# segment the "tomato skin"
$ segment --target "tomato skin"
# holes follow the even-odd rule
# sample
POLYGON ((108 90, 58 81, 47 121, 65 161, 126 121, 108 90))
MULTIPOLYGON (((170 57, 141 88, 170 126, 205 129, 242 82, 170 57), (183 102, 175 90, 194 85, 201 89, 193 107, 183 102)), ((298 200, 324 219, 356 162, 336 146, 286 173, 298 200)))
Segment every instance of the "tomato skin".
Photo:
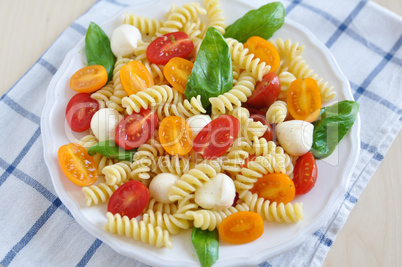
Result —
POLYGON ((163 119, 159 127, 159 136, 161 144, 167 153, 171 155, 185 155, 189 153, 193 147, 193 143, 192 140, 193 138, 190 126, 188 124, 185 119, 177 116, 169 116, 163 119))
POLYGON ((77 144, 73 143, 69 143, 69 144, 61 146, 58 151, 58 157, 60 166, 63 172, 69 180, 76 184, 80 186, 88 186, 96 182, 98 178, 98 169, 97 165, 94 160, 87 152, 85 148, 77 144))
POLYGON ((231 115, 223 115, 213 120, 208 124, 201 130, 193 141, 194 145, 193 150, 202 155, 205 159, 215 159, 220 157, 227 151, 234 141, 237 136, 240 129, 240 121, 236 118, 231 115))
POLYGON ((257 109, 266 108, 273 104, 277 99, 280 93, 280 87, 281 89, 279 78, 275 73, 269 73, 264 76, 262 81, 257 82, 255 89, 245 104, 249 106, 257 109))
POLYGON ((264 229, 264 225, 262 217, 258 213, 249 211, 240 211, 230 215, 223 219, 218 228, 219 235, 221 239, 231 244, 243 244, 251 242, 259 238, 263 233, 264 229))
POLYGON ((108 79, 108 75, 106 69, 101 65, 91 65, 83 68, 79 70, 73 74, 70 80, 70 87, 74 90, 81 93, 91 93, 103 87, 107 83, 108 79))
POLYGON ((99 104, 97 100, 91 98, 91 95, 87 93, 78 93, 72 97, 69 101, 67 105, 65 114, 66 116, 66 120, 68 124, 73 131, 80 132, 87 131, 90 127, 90 123, 93 116, 99 109, 99 104))
POLYGON ((119 187, 112 195, 109 200, 108 205, 108 211, 114 214, 119 213, 122 217, 126 215, 130 219, 134 218, 141 214, 147 205, 149 201, 150 196, 148 188, 145 185, 138 181, 128 181, 119 187))
POLYGON ((294 199, 295 193, 295 186, 293 181, 286 174, 280 173, 268 173, 262 177, 257 180, 250 192, 257 193, 259 197, 263 197, 266 200, 273 202, 288 204, 287 203, 294 199))
POLYGON ((123 88, 126 92, 129 95, 137 93, 153 86, 154 86, 154 81, 152 76, 148 69, 141 62, 133 60, 126 64, 120 69, 120 73, 119 75, 123 88))
POLYGON ((164 75, 168 82, 172 85, 174 89, 183 94, 185 90, 187 82, 192 70, 194 64, 190 61, 183 58, 177 57, 173 57, 175 58, 170 59, 168 63, 165 66, 163 70, 164 75))
POLYGON ((288 91, 287 98, 287 104, 288 110, 290 114, 294 119, 299 120, 304 120, 308 122, 314 122, 318 117, 320 112, 321 106, 321 97, 319 88, 317 83, 314 79, 310 78, 303 79, 297 79, 291 83, 288 91))
POLYGON ((272 141, 273 139, 274 134, 272 126, 269 124, 265 116, 263 116, 259 114, 251 114, 250 117, 251 118, 255 121, 261 122, 262 124, 267 126, 267 129, 262 137, 266 139, 268 141, 272 141))
POLYGON ((275 46, 265 39, 262 38, 258 36, 251 36, 244 45, 244 49, 245 48, 249 49, 249 52, 253 54, 257 57, 271 66, 270 72, 274 72, 279 68, 280 64, 280 57, 279 53, 275 47, 275 46))
POLYGON ((159 120, 157 114, 148 109, 147 110, 141 109, 139 113, 134 113, 125 117, 121 120, 116 128, 115 136, 115 140, 116 144, 124 149, 129 150, 136 148, 143 144, 153 135, 154 131, 158 125, 159 120))
POLYGON ((177 57, 186 58, 192 51, 194 47, 193 42, 189 38, 187 34, 183 32, 178 31, 176 32, 168 33, 164 35, 159 37, 150 43, 148 47, 146 52, 148 60, 152 63, 160 65, 165 65, 171 58, 177 57))
POLYGON ((318 174, 318 171, 315 158, 310 151, 297 159, 294 170, 294 176, 293 181, 295 185, 296 191, 296 195, 306 194, 313 188, 316 182, 318 174))

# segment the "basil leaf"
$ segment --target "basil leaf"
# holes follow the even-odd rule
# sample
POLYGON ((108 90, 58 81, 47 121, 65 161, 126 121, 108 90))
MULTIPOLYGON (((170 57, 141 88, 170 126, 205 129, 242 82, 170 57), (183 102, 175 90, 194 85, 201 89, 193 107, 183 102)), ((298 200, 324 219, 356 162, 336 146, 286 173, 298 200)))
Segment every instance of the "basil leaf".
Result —
POLYGON ((217 229, 211 231, 207 230, 203 230, 199 228, 193 227, 192 234, 192 242, 197 254, 202 267, 207 267, 211 266, 218 260, 219 256, 219 235, 217 229))
POLYGON ((85 49, 88 65, 100 65, 104 66, 107 71, 108 75, 109 82, 113 77, 113 72, 115 61, 115 57, 112 52, 109 39, 103 30, 98 25, 93 22, 91 22, 88 28, 85 38, 85 49))
POLYGON ((121 147, 117 146, 113 140, 105 140, 107 141, 100 142, 92 146, 87 150, 88 154, 92 156, 96 154, 97 153, 99 153, 104 156, 109 158, 128 161, 132 161, 133 160, 133 156, 137 149, 129 150, 125 150, 121 147))
POLYGON ((226 28, 225 38, 233 38, 243 43, 247 41, 250 37, 255 36, 259 36, 265 39, 269 39, 283 24, 285 19, 285 8, 281 2, 273 2, 262 6, 258 9, 252 10, 247 13, 242 17, 226 28))
POLYGON ((320 159, 328 157, 333 152, 340 141, 346 134, 352 126, 357 118, 359 107, 359 102, 345 100, 328 107, 322 107, 320 114, 319 119, 313 123, 314 127, 313 136, 313 142, 311 151, 315 157, 315 158, 320 159))
POLYGON ((188 80, 184 94, 188 100, 201 94, 201 101, 204 108, 210 106, 209 98, 218 96, 228 91, 232 88, 233 82, 232 62, 229 48, 221 33, 213 27, 209 27, 199 49, 193 68, 188 80))

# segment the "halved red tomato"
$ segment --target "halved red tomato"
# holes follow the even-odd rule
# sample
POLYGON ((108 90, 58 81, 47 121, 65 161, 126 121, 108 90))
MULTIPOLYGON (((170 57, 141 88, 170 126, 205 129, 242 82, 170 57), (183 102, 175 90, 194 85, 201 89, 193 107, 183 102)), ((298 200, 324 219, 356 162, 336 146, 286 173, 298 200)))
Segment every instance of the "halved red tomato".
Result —
POLYGON ((308 152, 302 156, 297 159, 294 170, 294 176, 293 181, 295 185, 296 190, 296 194, 304 194, 310 191, 314 186, 316 182, 318 174, 317 168, 316 161, 312 153, 308 152))
POLYGON ((231 115, 223 115, 213 120, 202 129, 195 138, 193 147, 196 152, 201 154, 204 158, 209 159, 215 159, 222 156, 229 148, 233 143, 238 134, 240 128, 240 124, 239 120, 231 115))
POLYGON ((163 70, 164 75, 167 80, 173 87, 175 89, 179 92, 183 94, 185 90, 188 79, 192 71, 193 66, 194 64, 190 61, 183 58, 178 57, 174 57, 166 64, 163 70))
POLYGON ((318 117, 320 112, 321 106, 321 97, 319 88, 316 81, 310 77, 305 79, 297 79, 291 83, 288 91, 287 98, 287 104, 288 110, 292 117, 297 120, 304 120, 310 122, 315 121, 318 117))
POLYGON ((185 58, 193 51, 194 45, 186 33, 178 31, 179 32, 175 32, 169 33, 159 37, 150 43, 148 47, 146 52, 148 60, 152 63, 160 65, 165 65, 171 58, 178 57, 185 58))
POLYGON ((96 182, 98 178, 98 168, 92 156, 89 155, 84 147, 74 143, 69 143, 69 144, 61 146, 58 151, 58 157, 60 166, 63 172, 67 177, 71 181, 76 184, 80 186, 88 186, 96 182))
POLYGON ((148 109, 146 110, 142 109, 139 113, 133 113, 132 115, 128 115, 121 120, 116 128, 115 137, 115 143, 119 146, 127 150, 130 150, 138 147, 146 142, 152 136, 154 131, 158 125, 158 117, 155 113, 148 109))
POLYGON ((99 104, 97 100, 91 98, 91 95, 87 93, 78 93, 71 98, 67 105, 66 110, 66 120, 68 124, 73 131, 80 132, 87 131, 90 127, 90 123, 93 116, 99 109, 99 104))
POLYGON ((152 76, 148 69, 141 62, 133 60, 129 62, 120 69, 120 78, 123 88, 129 96, 130 95, 142 91, 153 86, 154 85, 154 81, 152 76))
POLYGON ((118 213, 122 216, 126 216, 131 219, 136 217, 141 214, 147 205, 150 197, 149 190, 145 185, 138 181, 128 181, 119 187, 112 195, 109 200, 108 205, 108 211, 114 214, 118 213))
POLYGON ((265 175, 261 178, 259 178, 250 191, 253 193, 257 193, 259 197, 263 197, 263 198, 272 202, 276 202, 278 203, 282 202, 286 204, 294 199, 295 193, 295 187, 293 181, 286 174, 280 173, 270 173, 265 175))
POLYGON ((257 82, 255 89, 252 94, 248 99, 246 105, 256 109, 267 108, 276 101, 280 93, 281 88, 280 83, 278 76, 274 73, 269 73, 264 76, 262 81, 257 82))

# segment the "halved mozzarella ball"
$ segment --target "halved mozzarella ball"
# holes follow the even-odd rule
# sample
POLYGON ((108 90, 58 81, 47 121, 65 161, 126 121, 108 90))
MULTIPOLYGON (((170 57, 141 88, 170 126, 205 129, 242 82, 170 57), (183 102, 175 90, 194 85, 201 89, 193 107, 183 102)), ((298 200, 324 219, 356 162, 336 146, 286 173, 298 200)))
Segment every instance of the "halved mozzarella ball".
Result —
POLYGON ((111 48, 113 53, 116 57, 123 56, 127 56, 133 54, 134 50, 137 46, 142 37, 140 31, 135 26, 127 24, 123 24, 116 28, 113 32, 111 38, 111 48))
POLYGON ((293 120, 287 121, 277 124, 275 128, 276 135, 279 142, 283 149, 289 154, 293 156, 300 156, 306 153, 311 150, 313 139, 313 134, 314 126, 310 123, 305 121, 299 120, 293 120))
POLYGON ((95 136, 98 140, 100 142, 108 140, 114 140, 115 136, 115 131, 118 124, 123 117, 119 112, 113 109, 109 108, 104 108, 97 111, 93 116, 91 120, 91 129, 95 136))
POLYGON ((200 206, 205 209, 223 210, 231 207, 234 201, 236 193, 235 186, 233 181, 227 174, 220 173, 195 191, 195 202, 200 206))
POLYGON ((186 120, 189 125, 191 129, 193 138, 195 138, 200 131, 209 123, 211 122, 211 120, 210 116, 206 115, 196 115, 191 117, 186 120))
POLYGON ((168 192, 170 188, 180 177, 176 175, 169 173, 163 173, 156 175, 152 180, 149 186, 150 196, 159 202, 169 204, 174 202, 170 201, 168 197, 168 192))

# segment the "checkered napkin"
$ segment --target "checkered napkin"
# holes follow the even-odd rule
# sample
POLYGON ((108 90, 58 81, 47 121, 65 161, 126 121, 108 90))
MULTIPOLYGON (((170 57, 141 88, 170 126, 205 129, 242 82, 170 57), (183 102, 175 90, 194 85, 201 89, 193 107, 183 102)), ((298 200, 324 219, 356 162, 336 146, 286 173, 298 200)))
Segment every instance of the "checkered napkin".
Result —
MULTIPOLYGON (((90 20, 100 23, 113 17, 128 4, 122 2, 101 0, 95 3, 92 7, 67 29, 31 68, 0 100, 0 138, 1 142, 0 157, 0 265, 9 266, 69 266, 73 265, 108 266, 143 266, 142 263, 118 254, 108 246, 85 231, 74 219, 55 193, 48 171, 43 159, 40 118, 49 82, 61 64, 66 54, 85 34, 90 20)), ((322 264, 332 244, 365 187, 382 160, 402 126, 402 89, 402 18, 368 1, 348 0, 330 1, 310 0, 296 1, 284 1, 287 16, 310 29, 331 51, 350 82, 354 97, 360 104, 361 126, 361 151, 359 160, 351 179, 350 186, 342 202, 338 203, 336 211, 325 226, 317 231, 298 247, 291 251, 260 264, 260 266, 318 266, 322 264)), ((145 0, 135 1, 147 3, 145 0)))

